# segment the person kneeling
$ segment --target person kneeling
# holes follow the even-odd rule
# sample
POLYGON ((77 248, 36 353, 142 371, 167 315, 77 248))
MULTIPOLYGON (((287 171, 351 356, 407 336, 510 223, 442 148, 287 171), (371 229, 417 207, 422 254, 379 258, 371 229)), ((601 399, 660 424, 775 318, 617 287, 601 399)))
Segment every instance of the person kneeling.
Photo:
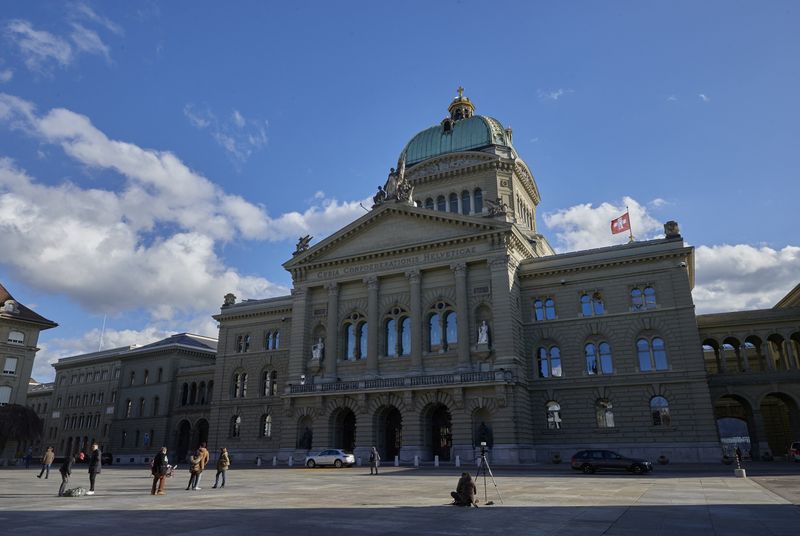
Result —
POLYGON ((451 496, 454 500, 453 504, 459 506, 473 506, 477 507, 476 490, 475 484, 471 476, 468 472, 464 472, 460 478, 457 485, 456 491, 451 492, 451 496))

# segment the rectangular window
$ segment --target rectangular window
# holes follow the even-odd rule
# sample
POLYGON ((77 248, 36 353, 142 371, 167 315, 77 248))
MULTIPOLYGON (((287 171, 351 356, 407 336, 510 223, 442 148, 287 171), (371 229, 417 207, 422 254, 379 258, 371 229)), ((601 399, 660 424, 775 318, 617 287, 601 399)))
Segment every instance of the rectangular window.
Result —
POLYGON ((13 357, 5 357, 5 363, 3 369, 3 374, 10 375, 15 375, 16 373, 17 362, 17 358, 13 357))

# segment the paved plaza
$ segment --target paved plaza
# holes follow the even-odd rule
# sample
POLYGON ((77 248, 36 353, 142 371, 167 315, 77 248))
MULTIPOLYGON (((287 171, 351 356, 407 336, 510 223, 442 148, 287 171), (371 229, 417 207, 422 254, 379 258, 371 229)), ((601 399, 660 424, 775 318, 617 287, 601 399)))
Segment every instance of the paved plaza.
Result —
MULTIPOLYGON (((564 465, 521 468, 495 468, 494 474, 503 499, 502 506, 490 479, 488 483, 488 499, 498 503, 490 507, 484 504, 482 479, 479 484, 480 508, 449 507, 449 491, 455 486, 460 470, 453 468, 384 468, 379 476, 370 476, 366 468, 325 469, 281 468, 230 469, 226 488, 212 490, 214 471, 205 471, 200 491, 184 491, 189 475, 184 469, 167 481, 167 496, 151 496, 149 471, 142 467, 107 467, 98 478, 96 496, 76 498, 59 498, 55 496, 61 479, 56 472, 47 480, 35 478, 38 469, 0 468, 0 526, 5 534, 234 534, 250 530, 253 534, 344 535, 486 534, 585 535, 795 535, 800 524, 800 466, 783 463, 749 468, 754 478, 736 479, 729 467, 659 466, 652 475, 640 476, 619 473, 577 474, 564 465)), ((85 468, 79 465, 73 475, 71 486, 89 486, 85 468)))

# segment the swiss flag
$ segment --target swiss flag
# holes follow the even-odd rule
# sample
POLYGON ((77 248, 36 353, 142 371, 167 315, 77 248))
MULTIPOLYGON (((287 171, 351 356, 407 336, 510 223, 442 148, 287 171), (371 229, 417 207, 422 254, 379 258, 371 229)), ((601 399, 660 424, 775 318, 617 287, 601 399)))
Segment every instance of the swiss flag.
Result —
POLYGON ((612 234, 617 234, 626 231, 630 231, 630 226, 629 213, 627 212, 618 218, 611 221, 611 230, 612 234))

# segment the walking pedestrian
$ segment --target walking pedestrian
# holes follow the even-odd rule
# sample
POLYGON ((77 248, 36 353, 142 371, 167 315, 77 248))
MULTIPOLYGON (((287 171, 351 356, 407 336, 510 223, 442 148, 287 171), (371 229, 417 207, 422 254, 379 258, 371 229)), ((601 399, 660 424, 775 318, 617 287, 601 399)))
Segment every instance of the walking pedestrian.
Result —
POLYGON ((370 469, 370 474, 372 475, 374 470, 374 474, 377 475, 378 473, 378 469, 380 462, 380 456, 375 446, 371 448, 369 459, 370 469))
POLYGON ((168 466, 167 447, 163 446, 156 455, 153 461, 152 473, 153 477, 153 482, 151 492, 152 495, 165 495, 164 486, 165 488, 165 481, 168 470, 168 466))
POLYGON ((215 489, 218 487, 220 476, 222 477, 222 482, 219 488, 224 487, 226 480, 226 474, 228 469, 230 465, 230 458, 226 448, 220 448, 220 453, 216 468, 217 469, 214 486, 211 488, 215 489))
POLYGON ((41 470, 37 478, 41 478, 44 473, 46 480, 49 476, 50 468, 54 460, 55 456, 54 451, 52 445, 46 449, 46 451, 42 457, 41 462, 42 463, 41 470))
POLYGON ((197 478, 194 489, 198 490, 202 489, 199 486, 202 477, 202 473, 209 461, 210 457, 209 453, 206 447, 206 443, 201 442, 198 449, 199 454, 201 455, 200 470, 197 474, 197 478))
POLYGON ((60 467, 59 470, 62 479, 61 484, 59 488, 58 495, 59 497, 63 496, 67 486, 69 483, 69 478, 71 474, 72 466, 79 457, 79 455, 67 454, 64 459, 64 461, 60 467))
POLYGON ((28 447, 28 448, 24 457, 25 463, 25 468, 28 469, 30 465, 31 461, 33 457, 32 452, 32 447, 28 447))
POLYGON ((96 476, 101 473, 102 462, 101 458, 102 454, 97 443, 93 443, 91 447, 92 451, 90 455, 88 473, 89 471, 90 486, 90 490, 85 494, 90 495, 94 495, 95 493, 94 489, 95 485, 96 476))
POLYGON ((194 490, 200 490, 201 488, 197 487, 199 480, 199 476, 202 471, 202 467, 201 463, 203 458, 202 454, 199 448, 194 455, 190 457, 190 479, 186 489, 187 491, 191 489, 194 490))

